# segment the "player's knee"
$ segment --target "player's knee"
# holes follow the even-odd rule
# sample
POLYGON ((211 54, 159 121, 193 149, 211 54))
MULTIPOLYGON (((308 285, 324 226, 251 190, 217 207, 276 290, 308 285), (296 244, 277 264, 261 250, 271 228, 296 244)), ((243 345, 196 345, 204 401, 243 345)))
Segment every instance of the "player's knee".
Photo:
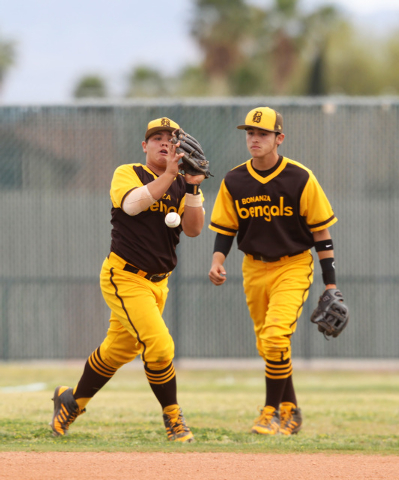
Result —
POLYGON ((279 362, 289 359, 291 356, 291 346, 289 341, 283 339, 278 342, 276 340, 272 341, 265 340, 258 342, 258 349, 259 353, 265 360, 267 359, 272 361, 279 362))
POLYGON ((171 360, 166 360, 168 361, 158 362, 147 362, 146 364, 146 368, 153 371, 158 371, 163 370, 167 368, 171 365, 171 360))
POLYGON ((137 352, 132 352, 127 349, 121 348, 115 348, 115 345, 106 347, 103 345, 101 345, 100 350, 101 357, 104 362, 105 363, 110 366, 117 369, 126 364, 134 360, 137 355, 137 352))
POLYGON ((146 350, 143 356, 144 361, 148 363, 163 364, 169 364, 173 360, 175 347, 172 337, 169 334, 160 336, 151 343, 151 345, 147 345, 146 350))

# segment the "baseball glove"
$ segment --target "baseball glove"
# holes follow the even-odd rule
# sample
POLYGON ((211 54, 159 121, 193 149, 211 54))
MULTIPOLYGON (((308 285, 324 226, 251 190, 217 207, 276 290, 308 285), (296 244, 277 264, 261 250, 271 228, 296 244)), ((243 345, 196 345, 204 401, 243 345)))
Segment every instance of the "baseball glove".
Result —
POLYGON ((176 153, 184 153, 184 155, 181 159, 182 163, 179 164, 179 169, 190 175, 205 175, 205 179, 213 176, 209 170, 209 163, 205 156, 201 146, 196 139, 181 129, 179 129, 175 131, 174 130, 171 142, 175 144, 180 141, 180 146, 176 148, 176 153))
POLYGON ((336 337, 342 332, 348 323, 349 319, 349 309, 344 303, 343 294, 337 289, 326 289, 320 298, 317 307, 312 314, 310 321, 318 325, 318 330, 323 333, 327 341, 329 336, 336 337))

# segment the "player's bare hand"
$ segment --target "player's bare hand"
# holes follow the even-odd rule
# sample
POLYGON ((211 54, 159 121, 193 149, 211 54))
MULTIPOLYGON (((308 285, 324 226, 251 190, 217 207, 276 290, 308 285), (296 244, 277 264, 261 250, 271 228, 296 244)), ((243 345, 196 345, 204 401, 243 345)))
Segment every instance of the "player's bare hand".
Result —
POLYGON ((179 169, 179 162, 182 157, 183 157, 184 153, 178 153, 177 154, 176 149, 180 144, 180 142, 176 143, 178 144, 173 144, 173 143, 169 141, 169 153, 166 160, 167 160, 166 169, 167 172, 172 174, 175 176, 177 176, 179 169))
POLYGON ((209 278, 210 280, 213 284, 218 286, 223 284, 226 280, 226 272, 223 266, 224 265, 217 264, 213 264, 211 267, 209 274, 209 278))

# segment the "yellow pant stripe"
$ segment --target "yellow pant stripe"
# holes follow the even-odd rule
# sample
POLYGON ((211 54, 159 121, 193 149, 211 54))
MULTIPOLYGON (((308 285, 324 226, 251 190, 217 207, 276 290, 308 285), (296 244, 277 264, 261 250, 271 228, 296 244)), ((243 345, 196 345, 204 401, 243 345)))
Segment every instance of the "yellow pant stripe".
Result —
POLYGON ((157 373, 151 372, 146 371, 147 378, 150 380, 152 380, 156 381, 161 380, 164 378, 170 377, 170 375, 174 375, 175 373, 175 371, 173 365, 171 365, 173 366, 166 371, 161 372, 163 373, 157 373))
POLYGON ((99 353, 99 349, 98 349, 92 353, 88 359, 88 361, 91 367, 94 371, 100 375, 110 378, 114 375, 117 369, 116 369, 105 364, 102 360, 99 353))
POLYGON ((153 369, 148 368, 148 367, 146 364, 145 371, 147 376, 150 377, 158 378, 163 376, 164 375, 169 375, 169 373, 173 371, 174 373, 174 367, 173 363, 170 363, 167 367, 161 370, 157 371, 153 369))
POLYGON ((165 375, 169 374, 172 371, 174 371, 174 367, 173 363, 170 363, 167 367, 161 370, 155 370, 147 368, 146 371, 148 373, 146 374, 159 376, 164 374, 165 375))
POLYGON ((287 378, 292 375, 292 365, 290 360, 289 364, 285 363, 281 365, 275 365, 277 364, 270 365, 267 361, 266 363, 265 372, 265 376, 272 379, 282 379, 287 378))
POLYGON ((171 363, 167 368, 159 372, 151 371, 149 371, 146 367, 145 372, 149 383, 156 384, 161 385, 159 384, 164 384, 171 380, 175 375, 175 371, 173 363, 171 363))
POLYGON ((271 374, 282 374, 292 370, 292 365, 290 364, 281 368, 271 367, 267 366, 265 369, 265 371, 271 374))
POLYGON ((282 375, 272 375, 266 374, 266 377, 272 379, 284 379, 290 377, 292 374, 292 369, 289 373, 282 375))
POLYGON ((175 375, 175 372, 174 372, 168 377, 166 377, 159 381, 151 380, 147 377, 150 384, 155 384, 159 385, 164 384, 171 380, 175 375))

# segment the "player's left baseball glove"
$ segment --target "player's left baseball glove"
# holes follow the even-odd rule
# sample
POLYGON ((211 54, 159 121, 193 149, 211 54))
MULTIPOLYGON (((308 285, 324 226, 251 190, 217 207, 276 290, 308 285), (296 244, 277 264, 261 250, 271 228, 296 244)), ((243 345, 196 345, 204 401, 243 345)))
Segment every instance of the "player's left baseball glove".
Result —
POLYGON ((179 169, 190 175, 203 175, 207 178, 212 175, 209 170, 209 162, 205 157, 202 147, 196 139, 181 129, 179 129, 173 132, 173 136, 171 142, 175 144, 180 141, 180 146, 176 148, 177 153, 184 153, 184 155, 181 159, 181 164, 179 164, 179 169))
POLYGON ((349 309, 344 303, 343 294, 337 289, 326 289, 319 299, 318 305, 311 316, 311 322, 312 322, 318 325, 318 330, 323 333, 327 341, 329 336, 336 337, 342 332, 348 323, 349 319, 349 309))

